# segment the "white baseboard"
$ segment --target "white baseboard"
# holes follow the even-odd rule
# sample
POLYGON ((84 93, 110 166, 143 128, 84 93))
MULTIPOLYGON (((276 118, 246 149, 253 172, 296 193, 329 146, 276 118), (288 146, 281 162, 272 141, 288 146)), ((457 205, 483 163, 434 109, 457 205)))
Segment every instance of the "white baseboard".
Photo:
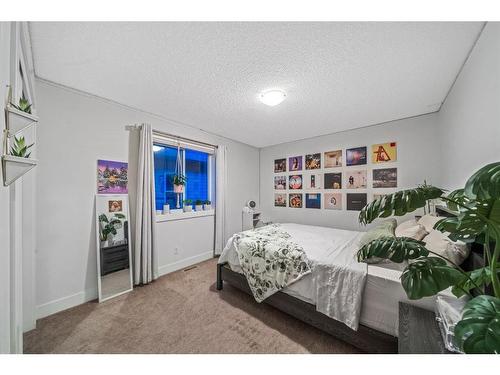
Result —
POLYGON ((96 299, 98 295, 97 288, 91 288, 78 293, 45 303, 36 307, 36 318, 39 319, 56 313, 79 305, 92 300, 96 299))
POLYGON ((183 259, 179 261, 161 266, 159 267, 158 271, 159 277, 175 271, 188 267, 200 262, 213 258, 214 254, 213 251, 209 251, 198 255, 183 259))

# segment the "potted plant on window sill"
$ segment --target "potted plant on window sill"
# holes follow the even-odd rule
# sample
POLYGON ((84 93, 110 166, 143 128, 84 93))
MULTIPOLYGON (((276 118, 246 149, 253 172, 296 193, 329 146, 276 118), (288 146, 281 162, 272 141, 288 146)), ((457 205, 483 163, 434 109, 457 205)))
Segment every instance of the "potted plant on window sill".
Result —
POLYGON ((190 199, 186 199, 182 202, 184 203, 184 208, 183 206, 184 212, 192 212, 192 200, 190 199))
POLYGON ((184 192, 184 188, 186 183, 187 177, 181 174, 176 174, 178 175, 174 175, 173 180, 174 193, 181 194, 184 192))
POLYGON ((466 353, 500 353, 500 161, 485 166, 471 176, 463 189, 456 190, 447 195, 439 188, 427 185, 386 195, 373 201, 362 209, 359 215, 359 221, 363 224, 371 223, 377 218, 385 218, 392 215, 401 216, 423 207, 431 200, 438 199, 445 201, 449 209, 459 212, 456 216, 443 219, 436 223, 435 229, 446 233, 452 241, 477 242, 483 244, 485 261, 484 267, 467 272, 449 260, 427 249, 424 242, 404 237, 384 237, 376 239, 361 247, 357 255, 359 262, 370 262, 370 258, 383 258, 398 263, 409 262, 401 276, 401 283, 409 299, 413 300, 435 295, 451 286, 454 295, 458 297, 468 295, 470 299, 463 309, 461 319, 454 328, 454 335, 456 346, 466 353), (487 295, 484 287, 493 286, 493 295, 487 295), (480 293, 473 298, 472 290, 480 293))
POLYGON ((195 211, 203 211, 203 205, 202 200, 199 199, 195 201, 195 211))
POLYGON ((207 211, 212 209, 211 202, 210 200, 205 200, 203 207, 203 209, 207 211))

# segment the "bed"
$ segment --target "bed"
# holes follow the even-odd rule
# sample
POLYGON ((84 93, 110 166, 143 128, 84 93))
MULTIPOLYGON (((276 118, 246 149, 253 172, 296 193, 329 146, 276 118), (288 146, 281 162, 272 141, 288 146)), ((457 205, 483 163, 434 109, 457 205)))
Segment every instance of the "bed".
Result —
MULTIPOLYGON (((336 294, 329 290, 325 293, 318 293, 317 276, 314 271, 327 262, 333 250, 338 247, 344 247, 344 253, 354 256, 358 248, 358 241, 363 232, 349 231, 339 229, 295 224, 280 224, 286 232, 291 234, 291 238, 303 248, 312 264, 314 270, 263 301, 301 320, 356 346, 361 349, 371 353, 391 353, 397 351, 398 322, 398 305, 400 301, 413 304, 432 311, 435 298, 426 298, 416 301, 408 300, 399 280, 402 270, 401 265, 389 263, 367 265, 363 263, 355 267, 365 267, 365 277, 358 317, 359 322, 353 330, 347 323, 333 318, 319 308, 327 300, 335 302, 336 294)), ((246 292, 251 293, 247 280, 243 274, 234 244, 231 238, 219 259, 217 277, 217 289, 222 290, 224 281, 246 292)))

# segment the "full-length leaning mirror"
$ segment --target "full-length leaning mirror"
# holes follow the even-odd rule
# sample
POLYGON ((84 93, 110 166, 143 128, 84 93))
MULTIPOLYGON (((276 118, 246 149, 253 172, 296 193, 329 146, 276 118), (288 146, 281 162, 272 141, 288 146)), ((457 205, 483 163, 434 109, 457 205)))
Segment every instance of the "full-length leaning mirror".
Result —
POLYGON ((129 237, 129 218, 128 195, 116 194, 118 195, 96 195, 96 224, 97 258, 99 303, 124 293, 131 291, 133 287, 131 268, 131 251, 129 237))

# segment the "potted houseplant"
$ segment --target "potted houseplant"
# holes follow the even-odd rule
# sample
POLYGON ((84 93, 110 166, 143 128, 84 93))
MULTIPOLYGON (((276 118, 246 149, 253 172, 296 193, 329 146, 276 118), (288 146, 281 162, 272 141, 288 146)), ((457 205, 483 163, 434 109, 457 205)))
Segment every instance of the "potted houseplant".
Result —
POLYGON ((192 200, 190 199, 186 199, 183 201, 184 205, 184 212, 192 212, 192 200))
POLYGON ((447 194, 441 189, 425 184, 414 189, 405 190, 383 196, 373 201, 362 209, 359 215, 359 221, 363 224, 370 223, 377 218, 384 218, 392 215, 401 216, 425 206, 429 200, 442 199, 452 211, 458 211, 457 216, 443 219, 436 223, 434 228, 446 233, 452 241, 460 240, 466 242, 476 241, 483 244, 486 266, 467 273, 457 265, 426 248, 424 242, 404 237, 384 237, 373 240, 360 248, 357 255, 359 261, 365 262, 374 257, 388 259, 397 263, 410 261, 401 275, 401 283, 409 299, 418 299, 433 295, 452 286, 452 292, 457 296, 468 295, 470 299, 463 309, 461 319, 454 328, 454 335, 457 347, 467 353, 500 353, 500 161, 485 166, 471 176, 463 189, 459 189, 447 194), (485 287, 492 285, 493 295, 485 295, 485 287), (476 296, 471 295, 474 289, 476 296))
POLYGON ((27 146, 24 136, 20 136, 18 139, 15 135, 14 138, 14 144, 15 145, 11 146, 10 155, 17 157, 25 158, 29 158, 31 154, 32 153, 27 151, 34 145, 33 143, 27 146))
POLYGON ((203 209, 203 205, 202 200, 198 199, 195 202, 195 210, 198 211, 202 211, 203 209))
POLYGON ((126 218, 124 214, 116 213, 109 219, 108 219, 107 215, 103 214, 99 215, 100 232, 100 236, 101 246, 103 248, 113 245, 113 236, 117 234, 117 229, 122 228, 122 221, 126 218))
POLYGON ((176 193, 180 194, 184 192, 184 187, 186 183, 187 177, 181 174, 176 174, 178 175, 174 175, 173 179, 174 193, 176 193))
POLYGON ((28 100, 23 97, 19 99, 19 105, 16 105, 11 102, 10 103, 11 106, 20 111, 30 114, 32 113, 31 108, 32 105, 28 102, 28 100))
POLYGON ((212 209, 211 202, 210 200, 205 200, 204 202, 203 209, 206 210, 210 210, 212 209))

